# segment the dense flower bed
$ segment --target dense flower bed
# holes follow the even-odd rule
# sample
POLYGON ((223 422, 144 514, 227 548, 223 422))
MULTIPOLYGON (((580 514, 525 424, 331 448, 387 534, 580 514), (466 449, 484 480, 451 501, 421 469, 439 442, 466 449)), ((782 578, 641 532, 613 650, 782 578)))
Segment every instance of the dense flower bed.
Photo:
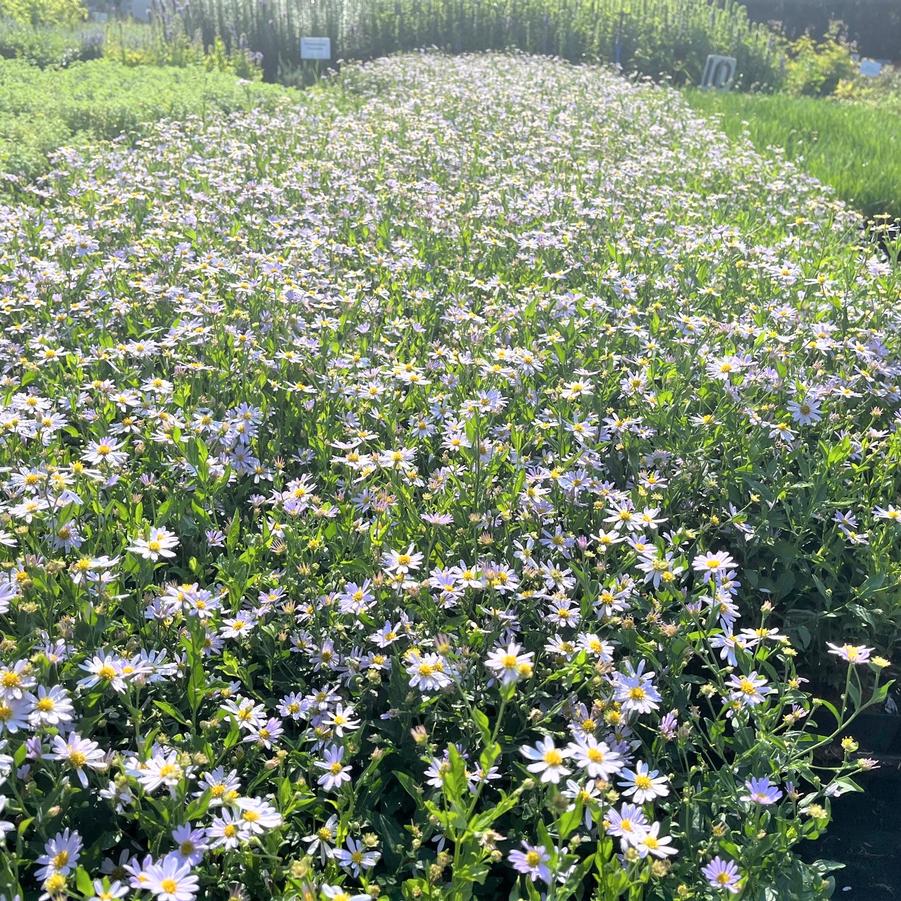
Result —
POLYGON ((854 247, 858 222, 815 183, 715 134, 668 92, 545 59, 408 56, 345 70, 338 84, 310 92, 296 111, 165 126, 135 150, 62 160, 44 205, 0 210, 3 516, 0 615, 1 887, 43 897, 272 898, 814 898, 828 890, 827 867, 802 864, 793 851, 827 825, 831 801, 868 765, 842 725, 860 707, 885 701, 899 571, 898 277, 874 248, 854 247), (837 703, 812 701, 803 675, 835 680, 837 703))

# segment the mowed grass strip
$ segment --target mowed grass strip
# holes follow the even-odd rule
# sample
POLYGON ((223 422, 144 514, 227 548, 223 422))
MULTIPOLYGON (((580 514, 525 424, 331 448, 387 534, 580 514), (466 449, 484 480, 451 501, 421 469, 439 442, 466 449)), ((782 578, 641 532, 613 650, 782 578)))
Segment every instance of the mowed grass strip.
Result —
POLYGON ((686 99, 697 111, 718 116, 725 131, 734 138, 746 131, 759 151, 774 147, 784 148, 786 157, 814 176, 835 189, 839 197, 869 216, 885 213, 901 219, 901 114, 871 106, 816 98, 714 92, 691 89, 684 92, 686 99))

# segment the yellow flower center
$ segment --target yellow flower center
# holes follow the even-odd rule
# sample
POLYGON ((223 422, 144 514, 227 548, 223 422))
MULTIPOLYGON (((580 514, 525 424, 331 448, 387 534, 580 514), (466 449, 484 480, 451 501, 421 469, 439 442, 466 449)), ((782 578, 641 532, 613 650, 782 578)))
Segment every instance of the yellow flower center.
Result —
POLYGON ((48 894, 53 895, 58 894, 65 889, 66 881, 65 876, 60 873, 54 873, 48 877, 44 884, 48 894))

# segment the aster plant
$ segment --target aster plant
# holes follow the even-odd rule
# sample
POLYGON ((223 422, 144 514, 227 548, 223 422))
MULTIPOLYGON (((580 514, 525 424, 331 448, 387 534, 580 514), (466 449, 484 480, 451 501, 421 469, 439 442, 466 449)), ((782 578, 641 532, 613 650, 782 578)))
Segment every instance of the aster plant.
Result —
POLYGON ((803 862, 798 848, 827 828, 833 802, 874 765, 847 731, 860 711, 885 704, 899 620, 899 285, 895 247, 861 239, 859 219, 789 164, 766 159, 691 115, 672 91, 544 58, 415 54, 350 67, 285 110, 164 124, 134 147, 63 154, 31 204, 0 207, 0 518, 0 893, 43 898, 525 899, 814 899, 830 893, 829 864, 803 862))

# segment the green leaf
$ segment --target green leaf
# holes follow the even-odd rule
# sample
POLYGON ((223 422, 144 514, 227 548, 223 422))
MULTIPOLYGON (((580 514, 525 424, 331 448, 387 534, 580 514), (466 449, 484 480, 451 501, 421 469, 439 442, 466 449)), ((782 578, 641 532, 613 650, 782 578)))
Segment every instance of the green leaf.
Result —
POLYGON ((402 771, 396 770, 392 772, 395 778, 414 801, 421 804, 422 796, 422 791, 411 775, 402 771))
POLYGON ((226 537, 226 547, 229 552, 233 552, 237 545, 240 533, 240 520, 237 508, 233 515, 226 537))
POLYGON ((240 730, 237 721, 232 721, 229 731, 223 742, 223 750, 229 750, 237 744, 240 734, 240 730))
POLYGON ((856 711, 860 707, 861 701, 861 690, 859 682, 856 676, 856 673, 852 672, 850 681, 848 685, 848 694, 851 704, 851 709, 856 711))
POLYGON ((488 743, 491 737, 490 723, 487 715, 482 711, 477 708, 473 708, 472 713, 472 718, 478 729, 482 738, 483 742, 488 743))
POLYGON ((76 870, 76 885, 79 891, 84 895, 88 897, 92 897, 96 894, 94 888, 92 880, 86 869, 79 865, 76 870))
POLYGON ((205 815, 208 809, 211 798, 211 793, 207 790, 202 796, 192 801, 186 809, 184 817, 186 821, 193 821, 199 819, 205 815))
POLYGON ((187 698, 193 714, 196 716, 198 710, 205 698, 206 694, 206 678, 203 663, 203 658, 202 653, 198 652, 191 660, 189 676, 187 686, 187 698))
POLYGON ((465 765, 462 757, 454 745, 449 745, 449 765, 442 775, 442 781, 445 796, 450 806, 456 810, 463 811, 463 799, 468 790, 465 765))
POLYGON ((154 705, 164 713, 183 725, 190 726, 190 722, 170 703, 162 700, 154 700, 154 705))
POLYGON ((577 799, 574 805, 568 810, 563 813, 558 820, 558 829, 561 839, 566 839, 581 825, 584 809, 582 799, 577 799))
POLYGON ((508 795, 503 795, 499 801, 493 804, 486 810, 474 817, 470 825, 472 831, 478 832, 486 829, 500 817, 515 807, 519 802, 519 796, 516 792, 508 795))

